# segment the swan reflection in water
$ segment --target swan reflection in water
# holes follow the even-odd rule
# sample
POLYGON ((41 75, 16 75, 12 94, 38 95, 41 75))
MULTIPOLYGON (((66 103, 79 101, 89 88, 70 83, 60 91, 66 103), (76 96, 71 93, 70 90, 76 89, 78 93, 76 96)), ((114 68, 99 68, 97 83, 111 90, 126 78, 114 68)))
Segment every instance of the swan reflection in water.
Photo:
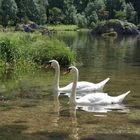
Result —
MULTIPOLYGON (((71 122, 68 127, 72 128, 70 130, 70 135, 69 135, 71 139, 75 140, 79 140, 78 131, 79 130, 77 121, 76 112, 76 106, 70 105, 69 107, 69 111, 70 117, 69 115, 71 122)), ((60 105, 59 98, 59 94, 61 93, 54 91, 53 90, 54 102, 54 111, 55 115, 53 121, 53 126, 57 128, 58 126, 58 129, 61 125, 61 128, 65 126, 62 126, 65 124, 61 123, 60 125, 61 119, 62 119, 60 114, 62 113, 59 113, 63 110, 60 105)))
POLYGON ((55 91, 53 91, 54 101, 54 113, 55 115, 53 121, 54 126, 58 126, 59 119, 60 113, 60 108, 59 95, 58 97, 59 93, 55 91))
POLYGON ((103 113, 112 112, 110 111, 115 111, 119 112, 128 113, 129 112, 129 108, 123 104, 110 104, 106 105, 99 105, 85 106, 76 106, 76 109, 78 109, 88 112, 103 113))
POLYGON ((79 140, 79 137, 78 133, 79 129, 77 121, 76 110, 76 106, 70 105, 70 109, 69 107, 70 112, 70 116, 72 121, 71 120, 72 124, 72 132, 70 136, 73 140, 79 140))
MULTIPOLYGON (((74 140, 79 140, 80 134, 79 136, 80 131, 81 131, 78 123, 78 119, 76 115, 76 112, 77 114, 79 110, 82 110, 88 113, 89 112, 93 113, 94 112, 93 116, 101 116, 99 117, 106 116, 110 111, 121 112, 125 113, 129 112, 129 108, 127 107, 123 104, 114 104, 104 105, 100 105, 84 106, 74 105, 70 103, 69 106, 69 111, 70 117, 69 115, 70 119, 69 117, 70 121, 70 123, 68 123, 68 129, 69 137, 74 140)), ((55 115, 53 120, 53 124, 56 129, 60 127, 60 126, 63 127, 66 125, 62 123, 60 123, 62 118, 61 119, 60 111, 64 108, 60 108, 59 98, 58 97, 58 93, 54 93, 54 111, 55 115)))

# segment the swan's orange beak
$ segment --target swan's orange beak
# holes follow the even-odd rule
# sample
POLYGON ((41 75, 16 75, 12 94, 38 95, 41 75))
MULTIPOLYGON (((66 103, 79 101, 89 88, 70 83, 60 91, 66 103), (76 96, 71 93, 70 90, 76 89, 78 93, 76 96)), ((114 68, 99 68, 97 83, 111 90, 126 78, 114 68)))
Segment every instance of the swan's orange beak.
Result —
POLYGON ((69 73, 69 71, 65 71, 63 74, 65 75, 69 73))

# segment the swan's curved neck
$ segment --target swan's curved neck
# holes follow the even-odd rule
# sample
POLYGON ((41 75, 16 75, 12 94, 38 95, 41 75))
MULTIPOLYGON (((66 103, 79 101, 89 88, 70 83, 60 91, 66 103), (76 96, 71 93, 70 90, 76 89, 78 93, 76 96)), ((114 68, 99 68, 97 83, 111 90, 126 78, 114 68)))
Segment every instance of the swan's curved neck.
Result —
POLYGON ((71 93, 70 98, 70 103, 75 104, 76 104, 76 90, 78 78, 79 74, 78 70, 76 70, 74 74, 73 72, 73 84, 71 93))
POLYGON ((59 89, 59 84, 60 70, 60 66, 58 65, 56 65, 55 70, 55 75, 53 85, 53 89, 56 91, 60 90, 59 89))

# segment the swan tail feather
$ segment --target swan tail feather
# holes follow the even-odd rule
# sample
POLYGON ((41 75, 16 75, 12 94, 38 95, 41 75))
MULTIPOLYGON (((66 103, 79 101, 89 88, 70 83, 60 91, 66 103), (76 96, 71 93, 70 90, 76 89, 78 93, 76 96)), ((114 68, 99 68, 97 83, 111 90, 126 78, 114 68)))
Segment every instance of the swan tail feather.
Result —
POLYGON ((116 97, 118 97, 118 102, 121 103, 124 99, 130 92, 131 91, 127 91, 127 92, 116 97))
POLYGON ((100 90, 101 88, 102 92, 105 85, 110 79, 111 78, 107 78, 104 80, 97 84, 101 85, 100 86, 100 90))

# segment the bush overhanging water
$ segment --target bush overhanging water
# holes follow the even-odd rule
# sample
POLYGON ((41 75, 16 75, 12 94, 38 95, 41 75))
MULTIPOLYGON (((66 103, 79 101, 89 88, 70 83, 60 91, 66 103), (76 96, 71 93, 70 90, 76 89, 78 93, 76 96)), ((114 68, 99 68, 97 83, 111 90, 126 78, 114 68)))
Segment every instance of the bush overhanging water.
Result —
POLYGON ((1 33, 0 36, 0 67, 6 67, 8 66, 16 68, 24 68, 30 66, 34 66, 37 64, 41 65, 46 63, 48 60, 53 59, 57 59, 60 63, 60 64, 64 66, 69 64, 74 61, 75 57, 74 53, 73 53, 67 45, 63 42, 53 37, 48 37, 40 35, 42 34, 33 33, 29 34, 20 32, 12 33, 8 32, 10 33, 1 33))

